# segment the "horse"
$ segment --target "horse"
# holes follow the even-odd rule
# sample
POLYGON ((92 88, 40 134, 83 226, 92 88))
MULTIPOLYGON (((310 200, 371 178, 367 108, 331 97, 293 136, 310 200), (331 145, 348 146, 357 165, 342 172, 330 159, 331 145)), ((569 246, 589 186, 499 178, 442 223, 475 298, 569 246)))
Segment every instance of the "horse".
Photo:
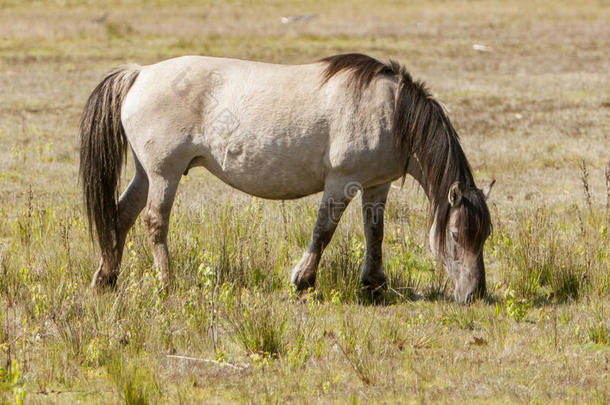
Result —
POLYGON ((373 291, 386 288, 387 280, 382 266, 383 214, 391 183, 410 174, 422 187, 430 203, 429 245, 433 254, 440 260, 454 285, 454 300, 465 303, 486 294, 483 246, 491 231, 491 218, 486 202, 493 183, 484 191, 476 187, 471 169, 444 106, 431 96, 424 83, 413 79, 405 67, 394 61, 386 63, 362 54, 341 54, 303 65, 284 65, 234 59, 199 56, 182 56, 146 66, 124 65, 108 73, 87 99, 80 123, 80 175, 91 236, 101 247, 101 260, 91 282, 91 287, 113 286, 117 281, 126 235, 144 208, 143 221, 151 244, 154 261, 164 287, 170 285, 170 259, 167 242, 170 213, 179 181, 191 168, 202 166, 231 187, 261 198, 277 200, 295 199, 323 191, 310 245, 292 271, 291 281, 301 293, 315 285, 317 267, 345 208, 360 190, 366 249, 360 279, 362 286, 373 291), (135 163, 135 174, 122 195, 118 195, 120 174, 130 147, 135 163))

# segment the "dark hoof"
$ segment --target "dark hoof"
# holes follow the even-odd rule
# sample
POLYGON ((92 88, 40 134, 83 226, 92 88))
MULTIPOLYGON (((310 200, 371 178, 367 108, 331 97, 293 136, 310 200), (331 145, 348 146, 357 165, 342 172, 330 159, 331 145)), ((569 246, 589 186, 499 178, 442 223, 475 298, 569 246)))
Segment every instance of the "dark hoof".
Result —
POLYGON ((381 292, 387 290, 387 277, 383 274, 378 274, 376 275, 368 275, 362 278, 361 281, 362 287, 372 292, 372 293, 381 292))
POLYGON ((118 272, 112 272, 104 271, 103 265, 102 263, 94 274, 93 278, 91 282, 91 288, 100 290, 107 287, 114 288, 116 285, 118 277, 118 272))
POLYGON ((314 289, 315 285, 315 280, 316 278, 315 273, 313 276, 305 274, 300 274, 294 278, 293 283, 295 285, 297 292, 302 293, 309 291, 314 289))
POLYGON ((116 287, 118 276, 113 274, 114 275, 99 275, 98 277, 96 273, 91 283, 91 288, 101 290, 107 288, 113 289, 116 287))
POLYGON ((319 261, 319 254, 308 252, 306 252, 301 259, 292 272, 291 281, 295 286, 298 292, 308 291, 310 289, 314 288, 316 277, 316 271, 319 261))
POLYGON ((323 302, 323 295, 320 291, 316 292, 311 289, 301 292, 297 300, 297 304, 302 304, 307 303, 311 301, 318 302, 323 302))
POLYGON ((302 269, 304 268, 299 269, 297 268, 293 273, 291 278, 291 282, 295 285, 297 292, 305 292, 315 287, 316 275, 315 269, 308 268, 302 269))

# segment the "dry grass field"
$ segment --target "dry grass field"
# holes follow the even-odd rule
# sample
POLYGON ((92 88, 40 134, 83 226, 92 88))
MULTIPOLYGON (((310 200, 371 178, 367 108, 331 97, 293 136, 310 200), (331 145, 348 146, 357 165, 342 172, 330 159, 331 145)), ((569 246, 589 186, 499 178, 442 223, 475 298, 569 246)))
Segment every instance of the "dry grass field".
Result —
MULTIPOLYGON (((609 1, 425 1, 410 2, 170 1, 119 0, 103 2, 80 0, 35 1, 0 0, 0 402, 5 403, 355 403, 610 403, 610 237, 609 233, 610 151, 610 6, 609 1), (195 169, 181 182, 169 229, 174 278, 170 293, 160 292, 145 232, 140 220, 130 234, 117 289, 96 293, 88 288, 99 254, 89 239, 77 177, 79 141, 76 127, 87 96, 108 70, 126 62, 147 64, 180 55, 199 54, 298 64, 345 51, 367 53, 382 60, 395 59, 406 65, 449 110, 480 187, 497 178, 490 202, 494 229, 485 249, 489 298, 464 306, 451 301, 452 286, 426 246, 427 200, 412 179, 389 195, 384 250, 385 268, 396 296, 373 302, 357 285, 365 246, 358 198, 350 205, 321 264, 316 293, 299 301, 289 283, 290 271, 310 239, 320 195, 284 202, 260 200, 231 189, 202 169, 195 169), (310 21, 282 24, 281 17, 316 14, 310 21)), ((133 171, 131 158, 124 175, 127 181, 133 171)))

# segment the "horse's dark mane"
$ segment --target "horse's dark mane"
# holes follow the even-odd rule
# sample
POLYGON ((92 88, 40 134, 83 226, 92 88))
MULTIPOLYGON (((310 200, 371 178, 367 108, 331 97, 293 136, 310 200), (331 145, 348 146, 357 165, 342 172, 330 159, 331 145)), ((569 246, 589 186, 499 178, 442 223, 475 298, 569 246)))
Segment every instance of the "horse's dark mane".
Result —
POLYGON ((440 253, 444 255, 446 229, 448 224, 450 205, 448 201, 449 187, 458 180, 463 190, 464 204, 459 208, 473 215, 462 215, 463 221, 459 224, 460 234, 470 239, 464 242, 471 246, 481 246, 491 229, 491 223, 488 209, 482 193, 475 186, 470 166, 461 147, 458 135, 442 105, 430 95, 423 81, 414 81, 406 69, 393 60, 386 64, 366 55, 358 54, 345 54, 325 58, 320 61, 327 64, 323 77, 323 85, 340 72, 348 70, 351 74, 349 84, 358 94, 380 76, 393 76, 398 78, 398 88, 396 92, 392 131, 396 147, 400 149, 404 161, 403 169, 405 177, 412 155, 416 158, 424 177, 422 186, 426 189, 436 221, 435 239, 440 253))
POLYGON ((355 91, 359 92, 366 87, 376 78, 381 75, 386 75, 390 76, 395 74, 391 67, 373 58, 366 55, 355 53, 351 53, 332 56, 319 60, 327 65, 323 78, 322 85, 326 84, 333 76, 345 70, 350 71, 349 84, 355 91))

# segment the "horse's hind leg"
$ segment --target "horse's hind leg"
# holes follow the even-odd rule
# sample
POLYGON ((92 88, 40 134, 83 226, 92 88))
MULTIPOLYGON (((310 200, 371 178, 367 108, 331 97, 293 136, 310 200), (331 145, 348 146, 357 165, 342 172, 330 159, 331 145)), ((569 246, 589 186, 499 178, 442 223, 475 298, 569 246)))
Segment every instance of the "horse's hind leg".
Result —
POLYGON ((330 241, 334 233, 340 219, 345 209, 355 194, 354 190, 350 190, 343 184, 337 187, 326 186, 322 199, 313 233, 312 240, 308 250, 304 253, 302 258, 293 270, 291 279, 298 291, 302 291, 314 286, 316 277, 316 272, 323 251, 330 241))
POLYGON ((385 205, 390 184, 387 184, 379 186, 365 189, 362 194, 362 209, 365 235, 366 239, 366 254, 364 266, 361 276, 361 282, 363 286, 375 291, 385 286, 386 281, 386 277, 383 272, 382 259, 382 249, 385 205))
POLYGON ((162 175, 155 173, 149 173, 149 190, 145 213, 143 220, 148 232, 154 258, 155 266, 159 268, 161 276, 161 280, 165 288, 169 287, 170 277, 170 261, 167 243, 167 238, 171 209, 180 178, 180 173, 169 175, 162 175))
POLYGON ((93 277, 91 285, 92 287, 115 284, 119 271, 126 236, 129 230, 133 225, 146 202, 148 191, 148 180, 146 174, 139 162, 134 156, 136 171, 134 176, 129 185, 119 199, 119 215, 115 237, 114 246, 102 247, 102 255, 99 266, 93 277))

